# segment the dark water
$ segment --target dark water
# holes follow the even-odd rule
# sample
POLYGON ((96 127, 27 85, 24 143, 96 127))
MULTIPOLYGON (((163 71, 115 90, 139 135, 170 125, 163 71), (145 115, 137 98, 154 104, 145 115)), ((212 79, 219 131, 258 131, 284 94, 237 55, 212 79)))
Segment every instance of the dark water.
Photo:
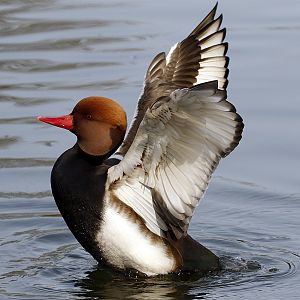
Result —
POLYGON ((36 115, 60 115, 68 113, 79 99, 91 95, 103 95, 117 100, 132 116, 147 65, 156 53, 165 50, 188 33, 212 7, 212 1, 141 1, 135 0, 89 1, 1 0, 0 5, 0 230, 0 299, 256 299, 300 299, 300 190, 299 186, 300 108, 298 88, 300 60, 300 2, 296 0, 238 1, 228 0, 219 4, 219 11, 224 14, 224 23, 228 29, 227 39, 230 43, 230 75, 229 96, 244 119, 246 125, 242 142, 233 154, 222 162, 203 201, 194 216, 190 231, 193 236, 222 257, 224 272, 203 278, 196 275, 170 276, 144 279, 124 276, 97 268, 96 262, 84 252, 69 232, 56 209, 50 190, 49 177, 52 164, 62 151, 74 143, 74 137, 62 130, 35 122, 36 115))

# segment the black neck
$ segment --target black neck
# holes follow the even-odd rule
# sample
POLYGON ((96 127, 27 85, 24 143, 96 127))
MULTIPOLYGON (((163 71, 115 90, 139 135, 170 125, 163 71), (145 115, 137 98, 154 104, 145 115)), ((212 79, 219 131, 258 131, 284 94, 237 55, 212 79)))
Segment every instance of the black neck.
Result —
POLYGON ((103 204, 103 200, 105 192, 105 185, 107 177, 107 169, 112 165, 117 163, 117 160, 106 160, 107 156, 95 156, 89 155, 82 151, 76 143, 75 146, 61 155, 56 162, 53 168, 51 176, 51 183, 53 195, 57 205, 66 223, 73 234, 83 247, 97 260, 101 260, 101 255, 96 240, 96 236, 99 230, 101 224, 103 204))
POLYGON ((80 155, 88 161, 93 164, 97 165, 101 164, 117 151, 117 150, 120 146, 122 142, 122 141, 118 144, 111 150, 107 153, 103 155, 95 156, 96 155, 91 155, 83 151, 78 144, 78 143, 75 144, 72 149, 74 149, 79 152, 77 153, 80 155))
POLYGON ((77 142, 73 147, 72 149, 76 150, 77 153, 80 157, 93 165, 98 165, 102 164, 104 160, 108 158, 110 155, 109 156, 105 155, 97 156, 91 155, 83 151, 78 144, 77 142))

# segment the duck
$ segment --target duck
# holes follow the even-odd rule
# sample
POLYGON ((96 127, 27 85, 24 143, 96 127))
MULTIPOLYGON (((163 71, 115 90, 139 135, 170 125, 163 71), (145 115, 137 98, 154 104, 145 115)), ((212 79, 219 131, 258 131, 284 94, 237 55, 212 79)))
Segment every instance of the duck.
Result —
POLYGON ((220 160, 232 152, 240 142, 244 126, 243 121, 233 105, 227 100, 228 70, 229 59, 226 55, 229 43, 225 42, 226 29, 221 27, 223 15, 216 17, 217 4, 192 32, 184 39, 173 46, 168 53, 162 52, 154 57, 145 75, 143 91, 138 101, 136 112, 128 132, 126 112, 115 100, 98 96, 90 96, 79 101, 70 114, 57 117, 38 117, 39 121, 63 128, 76 135, 77 140, 74 146, 63 153, 54 164, 51 174, 51 185, 53 197, 60 212, 71 232, 86 251, 102 265, 123 272, 134 272, 148 276, 152 276, 183 272, 198 272, 204 274, 220 270, 220 258, 188 234, 188 228, 195 210, 206 191, 210 180, 220 160))

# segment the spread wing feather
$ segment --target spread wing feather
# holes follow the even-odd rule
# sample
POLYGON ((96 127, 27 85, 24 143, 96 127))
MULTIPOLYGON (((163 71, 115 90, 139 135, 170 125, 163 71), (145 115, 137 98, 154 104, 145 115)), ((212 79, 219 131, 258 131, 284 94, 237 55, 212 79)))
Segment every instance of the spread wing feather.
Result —
POLYGON ((175 90, 181 88, 188 88, 198 84, 210 81, 217 80, 219 89, 226 89, 228 82, 228 70, 227 68, 229 59, 226 55, 228 47, 227 43, 223 42, 226 34, 226 29, 220 29, 222 21, 222 15, 215 19, 217 4, 208 15, 203 20, 191 33, 188 37, 173 46, 170 50, 167 56, 164 52, 158 54, 151 63, 146 73, 143 92, 139 99, 134 119, 129 131, 124 142, 117 153, 124 156, 136 135, 139 126, 148 108, 159 99, 163 97, 167 97, 175 90))
POLYGON ((190 221, 195 209, 206 190, 210 179, 220 159, 230 153, 240 141, 243 128, 242 118, 236 113, 234 106, 226 100, 226 91, 229 59, 226 55, 228 45, 224 41, 226 30, 220 28, 222 21, 222 15, 215 19, 216 5, 212 10, 187 38, 173 46, 167 56, 163 52, 158 54, 151 63, 146 73, 143 93, 139 100, 134 121, 124 142, 118 153, 124 156, 120 163, 110 168, 108 172, 107 190, 132 209, 140 216, 149 230, 158 235, 163 237, 167 235, 178 239, 186 234, 190 221))
POLYGON ((122 161, 109 169, 108 180, 110 184, 116 183, 112 190, 120 200, 131 207, 136 213, 140 215, 149 229, 156 234, 164 237, 166 230, 177 238, 186 234, 191 217, 206 189, 212 174, 221 158, 227 155, 236 147, 240 140, 243 126, 242 119, 236 112, 234 106, 226 100, 226 91, 218 89, 218 81, 213 81, 188 88, 178 89, 171 93, 169 97, 165 97, 158 101, 148 108, 132 143, 122 161))

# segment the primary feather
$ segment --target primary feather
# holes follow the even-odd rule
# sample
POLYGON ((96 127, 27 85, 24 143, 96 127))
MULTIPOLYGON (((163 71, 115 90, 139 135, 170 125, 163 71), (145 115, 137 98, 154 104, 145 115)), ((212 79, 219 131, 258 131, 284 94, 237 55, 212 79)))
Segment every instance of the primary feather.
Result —
POLYGON ((215 19, 216 6, 187 38, 173 46, 167 56, 163 53, 158 54, 151 63, 146 74, 144 91, 138 103, 137 114, 126 138, 119 151, 123 158, 118 165, 111 167, 108 172, 108 185, 111 192, 132 209, 141 217, 149 230, 158 235, 164 237, 168 233, 178 239, 186 235, 189 223, 195 209, 207 188, 210 179, 221 158, 230 153, 238 144, 241 138, 243 124, 233 105, 226 100, 227 96, 226 91, 228 71, 228 59, 225 55, 227 50, 227 43, 223 42, 226 31, 220 28, 222 20, 222 16, 215 19))

